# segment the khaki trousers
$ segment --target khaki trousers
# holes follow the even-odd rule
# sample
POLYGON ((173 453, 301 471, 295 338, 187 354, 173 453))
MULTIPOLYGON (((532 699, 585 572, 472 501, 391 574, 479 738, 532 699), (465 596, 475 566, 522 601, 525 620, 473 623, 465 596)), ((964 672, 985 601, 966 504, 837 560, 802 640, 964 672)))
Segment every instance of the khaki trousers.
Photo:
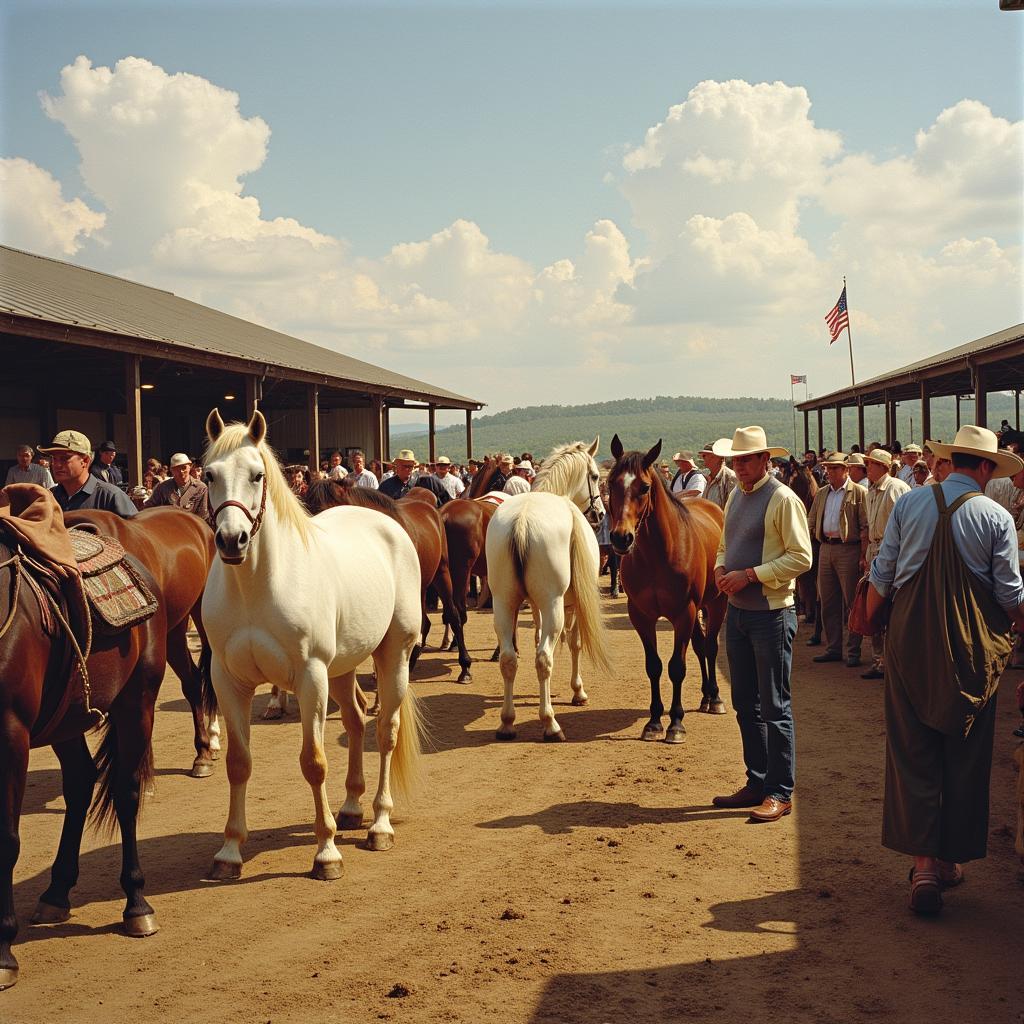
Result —
MULTIPOLYGON (((870 637, 873 657, 873 667, 879 671, 884 671, 885 630, 881 630, 870 637)), ((869 571, 874 558, 880 550, 881 542, 870 541, 868 545, 866 556, 867 563, 869 571)))
MULTIPOLYGON (((827 652, 842 656, 844 629, 860 576, 860 543, 856 542, 841 544, 822 543, 820 549, 818 576, 818 588, 822 611, 822 619, 827 641, 827 652)), ((858 634, 850 632, 847 641, 847 658, 860 658, 862 637, 858 634)))

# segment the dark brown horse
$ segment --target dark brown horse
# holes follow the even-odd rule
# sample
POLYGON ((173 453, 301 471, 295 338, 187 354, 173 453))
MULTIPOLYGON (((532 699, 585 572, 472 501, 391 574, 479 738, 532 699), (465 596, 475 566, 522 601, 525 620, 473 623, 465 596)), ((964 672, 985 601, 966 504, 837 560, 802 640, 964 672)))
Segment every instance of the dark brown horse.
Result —
MULTIPOLYGON (((820 543, 812 536, 812 547, 813 559, 811 568, 797 579, 797 595, 807 623, 814 623, 814 628, 810 643, 820 642, 822 626, 820 600, 818 596, 817 583, 820 543)), ((794 471, 789 481, 789 486, 801 500, 808 512, 820 485, 808 466, 800 465, 794 471)))
POLYGON ((192 711, 196 756, 190 774, 197 779, 212 775, 215 754, 211 749, 204 706, 204 693, 212 697, 212 689, 208 682, 211 653, 202 623, 201 606, 206 577, 215 552, 214 533, 201 518, 183 510, 167 506, 145 510, 133 519, 127 520, 108 512, 84 511, 65 514, 64 519, 68 527, 89 523, 101 532, 120 541, 123 547, 144 562, 157 577, 157 583, 166 601, 167 627, 167 661, 181 682, 182 692, 192 711), (202 645, 200 664, 196 665, 188 648, 187 633, 190 616, 195 623, 202 645), (206 562, 197 557, 205 542, 206 562))
MULTIPOLYGON (((404 499, 396 501, 374 489, 346 486, 342 483, 328 480, 311 483, 304 500, 308 509, 314 515, 328 508, 340 505, 355 505, 376 510, 398 522, 411 537, 421 563, 422 641, 424 646, 431 624, 426 609, 426 593, 428 586, 434 587, 440 597, 444 621, 452 630, 458 647, 461 672, 457 682, 471 682, 471 659, 465 646, 463 624, 453 592, 453 582, 449 567, 449 553, 445 527, 438 510, 413 494, 420 490, 432 500, 434 495, 422 488, 413 488, 404 499)), ((414 652, 413 665, 419 652, 414 652)))
MULTIPOLYGON (((52 745, 61 765, 66 813, 49 886, 41 896, 33 922, 54 924, 70 917, 70 892, 78 881, 80 844, 90 805, 99 824, 120 826, 122 849, 121 884, 127 898, 123 916, 124 930, 131 936, 146 936, 158 930, 154 912, 144 895, 144 878, 139 864, 136 827, 141 795, 153 772, 151 740, 156 699, 165 670, 170 608, 191 607, 190 596, 172 593, 174 571, 185 569, 202 583, 209 557, 210 530, 194 516, 173 510, 174 514, 147 517, 143 523, 117 522, 116 531, 158 604, 156 613, 142 624, 110 636, 96 630, 86 667, 90 690, 75 681, 78 662, 66 627, 71 608, 59 588, 52 589, 24 562, 16 533, 0 532, 0 737, 0 990, 16 983, 19 967, 10 947, 18 931, 13 900, 13 873, 19 850, 19 823, 31 746, 52 745), (88 706, 105 715, 98 754, 94 760, 83 736, 97 721, 84 712, 88 706)), ((4 489, 16 517, 35 502, 43 502, 42 514, 59 525, 60 510, 44 488, 16 485, 34 491, 35 495, 12 495, 13 488, 4 489)), ((94 512, 75 518, 96 523, 104 533, 116 532, 110 513, 94 512)))
POLYGON ((620 577, 627 596, 628 617, 642 641, 651 689, 650 721, 643 728, 641 739, 678 743, 684 740, 682 693, 686 653, 691 639, 701 667, 702 695, 700 710, 714 714, 725 714, 716 679, 718 636, 725 616, 727 600, 714 583, 714 566, 722 532, 723 514, 716 504, 700 499, 675 500, 659 473, 651 469, 661 453, 661 440, 645 454, 637 451, 625 452, 617 434, 610 445, 616 461, 608 476, 612 545, 621 556, 620 577), (660 721, 664 710, 660 694, 662 662, 657 651, 657 619, 667 618, 673 626, 673 652, 667 668, 673 686, 668 731, 664 732, 660 721), (702 610, 706 619, 703 630, 697 616, 702 610))
POLYGON ((472 576, 478 576, 485 581, 487 577, 486 553, 484 548, 488 524, 498 506, 489 501, 456 499, 449 502, 439 510, 447 538, 454 601, 460 621, 464 624, 467 619, 467 602, 472 576))

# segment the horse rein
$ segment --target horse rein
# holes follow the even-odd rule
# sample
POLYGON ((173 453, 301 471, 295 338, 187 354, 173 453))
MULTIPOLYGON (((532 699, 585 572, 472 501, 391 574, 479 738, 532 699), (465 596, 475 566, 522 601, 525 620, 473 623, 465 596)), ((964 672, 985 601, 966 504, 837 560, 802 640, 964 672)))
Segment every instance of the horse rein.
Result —
POLYGON ((220 513, 226 508, 235 507, 243 512, 252 526, 251 537, 255 537, 262 524, 265 511, 267 496, 267 481, 266 474, 263 475, 262 488, 260 505, 257 515, 253 516, 249 508, 241 502, 233 499, 226 500, 219 505, 213 513, 212 518, 215 523, 220 513))
POLYGON ((600 498, 599 490, 596 492, 592 490, 592 481, 588 473, 587 479, 588 493, 589 501, 587 507, 583 510, 585 518, 589 521, 594 528, 599 527, 604 517, 603 515, 599 514, 596 508, 597 503, 600 498))

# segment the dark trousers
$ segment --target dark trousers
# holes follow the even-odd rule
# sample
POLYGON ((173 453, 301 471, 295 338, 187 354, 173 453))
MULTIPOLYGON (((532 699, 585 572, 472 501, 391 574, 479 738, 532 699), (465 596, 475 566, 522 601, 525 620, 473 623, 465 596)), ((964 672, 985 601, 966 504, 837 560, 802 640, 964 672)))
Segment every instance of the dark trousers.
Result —
POLYGON ((726 645, 730 671, 731 697, 739 726, 748 782, 767 796, 790 801, 795 782, 795 756, 794 727, 790 695, 793 641, 796 630, 796 613, 794 607, 754 612, 729 605, 726 623, 726 645))
POLYGON ((915 856, 929 856, 959 863, 986 856, 989 815, 989 792, 996 713, 996 692, 974 721, 968 736, 948 736, 921 723, 899 682, 887 673, 885 714, 886 734, 886 762, 882 843, 889 849, 915 856))

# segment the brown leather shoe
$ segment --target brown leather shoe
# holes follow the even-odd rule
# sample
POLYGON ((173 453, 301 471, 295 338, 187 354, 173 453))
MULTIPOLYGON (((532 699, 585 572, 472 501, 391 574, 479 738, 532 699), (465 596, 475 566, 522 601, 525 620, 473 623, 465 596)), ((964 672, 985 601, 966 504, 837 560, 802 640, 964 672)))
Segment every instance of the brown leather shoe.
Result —
POLYGON ((731 795, 713 796, 712 805, 721 808, 740 808, 755 807, 761 804, 763 800, 763 795, 761 790, 752 786, 749 783, 731 795))
POLYGON ((776 797, 766 797, 762 803, 751 811, 750 816, 752 820, 760 822, 773 822, 791 813, 792 801, 784 801, 776 797))

